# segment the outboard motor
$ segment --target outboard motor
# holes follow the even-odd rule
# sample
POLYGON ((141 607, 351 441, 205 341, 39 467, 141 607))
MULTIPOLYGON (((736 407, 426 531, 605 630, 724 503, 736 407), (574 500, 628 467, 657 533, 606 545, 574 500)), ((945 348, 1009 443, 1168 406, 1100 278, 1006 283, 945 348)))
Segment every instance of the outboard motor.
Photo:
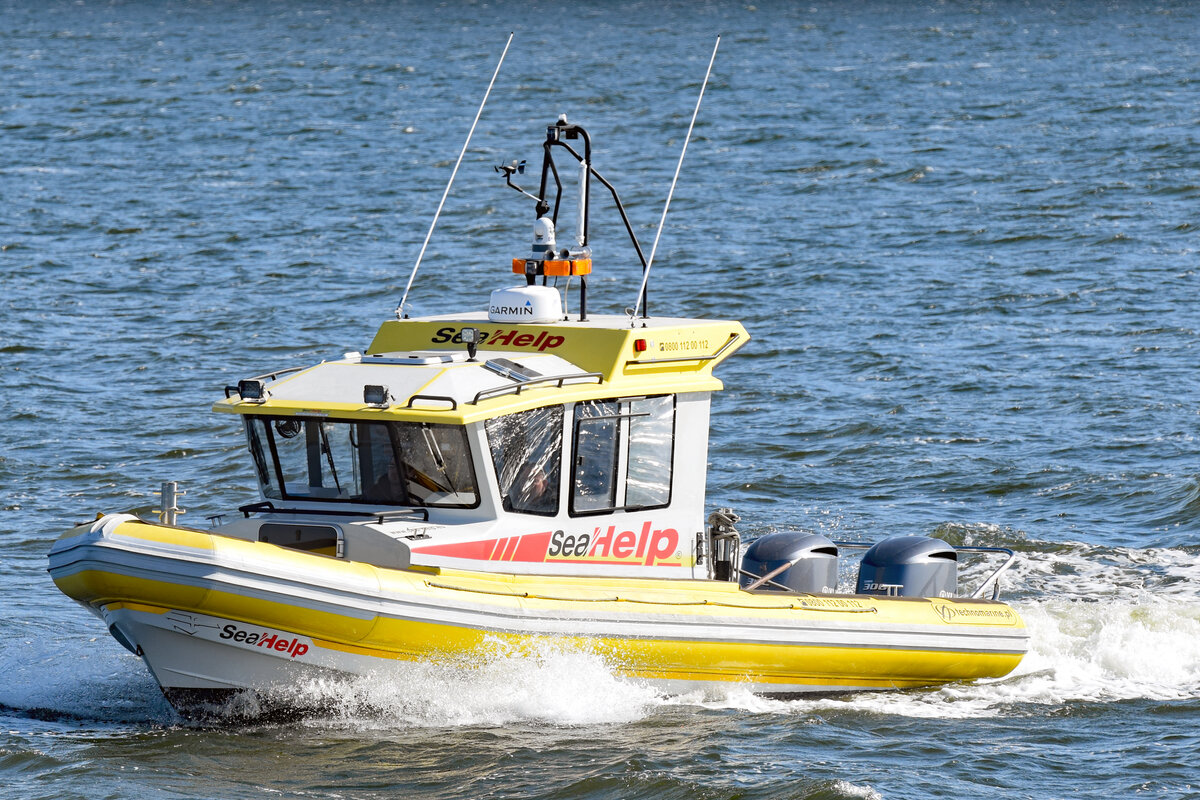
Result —
POLYGON ((856 590, 858 594, 913 597, 951 597, 957 594, 957 551, 943 540, 922 536, 898 536, 886 539, 872 546, 862 558, 856 590))
POLYGON ((794 592, 809 593, 831 593, 836 590, 838 574, 838 549, 830 540, 820 534, 797 532, 778 532, 761 537, 747 548, 742 563, 741 587, 746 588, 762 577, 781 567, 787 568, 761 584, 761 588, 782 591, 774 584, 781 584, 794 592))

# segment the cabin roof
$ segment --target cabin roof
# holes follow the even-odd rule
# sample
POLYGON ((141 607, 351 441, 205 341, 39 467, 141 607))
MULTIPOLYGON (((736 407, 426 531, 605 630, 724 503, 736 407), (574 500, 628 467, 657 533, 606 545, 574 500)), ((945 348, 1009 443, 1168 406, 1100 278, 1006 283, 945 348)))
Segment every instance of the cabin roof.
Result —
POLYGON ((711 371, 750 338, 741 324, 735 321, 664 318, 637 319, 635 328, 626 315, 592 315, 587 322, 564 321, 542 324, 491 323, 486 312, 473 313, 384 321, 365 354, 353 353, 300 370, 259 376, 266 391, 263 401, 244 400, 235 390, 213 406, 216 411, 246 414, 307 415, 362 419, 388 419, 462 424, 546 405, 609 397, 720 390, 723 386, 711 371), (365 403, 364 386, 384 386, 390 396, 387 407, 365 403), (481 340, 473 362, 461 340, 462 328, 476 328, 481 340))

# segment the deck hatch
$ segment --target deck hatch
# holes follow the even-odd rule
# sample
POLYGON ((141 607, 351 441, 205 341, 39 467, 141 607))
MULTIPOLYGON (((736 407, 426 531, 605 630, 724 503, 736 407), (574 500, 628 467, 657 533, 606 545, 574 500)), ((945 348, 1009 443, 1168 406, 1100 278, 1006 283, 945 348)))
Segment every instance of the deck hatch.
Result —
POLYGON ((506 358, 496 358, 485 361, 484 367, 497 374, 518 381, 524 381, 542 377, 544 374, 506 358))

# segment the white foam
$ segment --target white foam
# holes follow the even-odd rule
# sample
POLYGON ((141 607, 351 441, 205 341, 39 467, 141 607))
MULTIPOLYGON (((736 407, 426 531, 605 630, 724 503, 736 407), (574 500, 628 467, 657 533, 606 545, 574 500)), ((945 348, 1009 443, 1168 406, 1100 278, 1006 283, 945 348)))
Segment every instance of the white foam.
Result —
POLYGON ((1015 675, 1028 700, 1035 702, 1106 701, 1141 698, 1170 699, 1193 697, 1200 693, 1200 565, 1195 555, 1182 550, 1109 548, 1078 545, 1053 553, 1028 555, 1019 571, 1026 590, 1037 589, 1037 596, 1017 604, 1031 633, 1031 651, 1015 675))
POLYGON ((559 644, 546 642, 518 650, 493 642, 482 656, 469 661, 444 663, 403 662, 369 676, 357 677, 348 682, 312 682, 302 688, 307 700, 333 699, 337 713, 313 724, 392 727, 417 725, 425 727, 460 726, 496 727, 521 722, 538 722, 564 726, 635 722, 645 716, 659 701, 660 693, 641 682, 619 677, 599 654, 559 644))
POLYGON ((1030 629, 1032 647, 1018 673, 1029 700, 1037 702, 1106 701, 1142 698, 1166 700, 1193 697, 1200 693, 1200 602, 1141 593, 1128 598, 1105 598, 1091 602, 1068 598, 1053 599, 1021 609, 1030 629))
POLYGON ((694 706, 718 710, 734 710, 755 713, 790 713, 791 705, 786 701, 766 697, 754 694, 742 686, 732 684, 727 686, 717 686, 703 690, 697 690, 685 693, 662 697, 659 702, 661 706, 694 706))
POLYGON ((843 780, 836 780, 832 787, 834 791, 851 798, 863 798, 863 800, 882 800, 882 795, 871 787, 867 786, 859 786, 843 780))

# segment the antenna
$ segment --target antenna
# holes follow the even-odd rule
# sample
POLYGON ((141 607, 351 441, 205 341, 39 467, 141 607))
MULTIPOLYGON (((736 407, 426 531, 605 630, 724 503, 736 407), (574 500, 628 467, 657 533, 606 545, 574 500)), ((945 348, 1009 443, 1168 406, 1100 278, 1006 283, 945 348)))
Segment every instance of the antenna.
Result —
MULTIPOLYGON (((696 104, 662 214, 649 257, 644 270, 641 286, 631 316, 631 322, 637 315, 639 310, 644 304, 649 275, 671 201, 694 126, 720 42, 719 34, 715 42, 706 73, 696 104)), ((643 309, 642 318, 646 318, 643 309)))
POLYGON ((509 36, 486 91, 456 162, 448 183, 445 189, 421 248, 405 289, 402 299, 395 312, 397 319, 402 319, 406 316, 403 311, 407 299, 422 259, 459 168, 499 72, 512 40, 515 33, 510 32, 509 36))

